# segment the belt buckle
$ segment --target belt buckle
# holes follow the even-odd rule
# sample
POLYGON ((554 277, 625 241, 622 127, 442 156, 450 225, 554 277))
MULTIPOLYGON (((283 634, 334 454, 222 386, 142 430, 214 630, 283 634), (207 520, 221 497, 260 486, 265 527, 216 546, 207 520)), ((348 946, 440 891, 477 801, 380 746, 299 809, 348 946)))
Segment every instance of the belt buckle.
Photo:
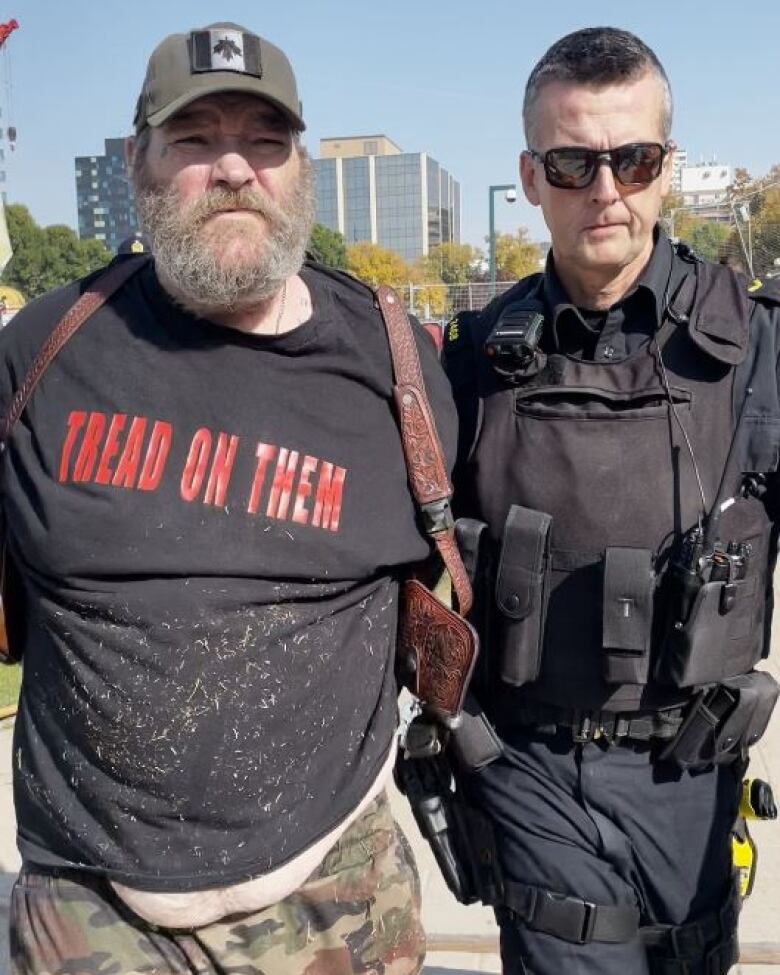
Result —
POLYGON ((575 743, 584 744, 595 740, 601 737, 603 730, 600 725, 600 712, 592 713, 575 711, 573 716, 572 733, 572 738, 575 743))
POLYGON ((579 938, 577 943, 582 944, 589 943, 592 939, 596 918, 597 909, 596 904, 592 902, 584 901, 583 904, 584 910, 583 923, 579 938))

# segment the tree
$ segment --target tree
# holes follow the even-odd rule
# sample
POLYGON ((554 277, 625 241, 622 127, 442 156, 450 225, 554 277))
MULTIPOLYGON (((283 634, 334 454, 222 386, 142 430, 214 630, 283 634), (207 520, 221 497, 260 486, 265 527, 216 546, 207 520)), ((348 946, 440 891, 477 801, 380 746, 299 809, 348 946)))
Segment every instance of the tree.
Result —
POLYGON ((362 242, 347 247, 347 267, 350 272, 373 287, 382 284, 401 289, 412 279, 412 272, 407 263, 397 254, 372 243, 362 242))
POLYGON ((416 314, 427 317, 441 317, 446 313, 449 303, 448 286, 441 279, 437 271, 433 271, 427 264, 427 256, 422 256, 411 269, 411 281, 413 285, 413 309, 416 314))
POLYGON ((663 218, 668 218, 672 216, 674 211, 683 208, 684 204, 682 194, 668 193, 662 200, 660 215, 663 218))
POLYGON ((742 167, 736 167, 734 171, 734 178, 730 188, 733 194, 739 195, 745 192, 751 185, 754 182, 747 169, 742 167))
POLYGON ((18 289, 29 299, 91 273, 109 262, 112 256, 102 243, 96 240, 79 240, 75 232, 66 226, 56 225, 42 228, 34 221, 26 207, 20 204, 11 204, 6 209, 6 216, 13 255, 2 276, 0 281, 18 289))
POLYGON ((446 284, 464 284, 474 280, 479 276, 481 263, 483 258, 480 251, 468 244, 461 244, 446 242, 430 248, 429 253, 419 258, 416 265, 423 281, 440 281, 446 284))
POLYGON ((693 223, 684 239, 698 257, 718 263, 724 255, 724 250, 731 235, 731 230, 727 224, 698 219, 694 219, 693 223))
POLYGON ((780 164, 774 164, 766 175, 752 180, 745 170, 738 170, 732 189, 732 202, 738 225, 730 243, 731 250, 740 255, 743 266, 748 271, 745 251, 749 252, 752 262, 752 273, 759 278, 777 271, 776 261, 780 261, 780 164))
POLYGON ((345 242, 342 234, 319 223, 314 224, 309 242, 309 249, 317 261, 328 266, 345 270, 347 266, 347 255, 345 242))
POLYGON ((528 239, 528 231, 522 227, 514 234, 496 234, 495 243, 496 267, 496 280, 501 281, 514 281, 540 270, 541 255, 539 247, 528 239))

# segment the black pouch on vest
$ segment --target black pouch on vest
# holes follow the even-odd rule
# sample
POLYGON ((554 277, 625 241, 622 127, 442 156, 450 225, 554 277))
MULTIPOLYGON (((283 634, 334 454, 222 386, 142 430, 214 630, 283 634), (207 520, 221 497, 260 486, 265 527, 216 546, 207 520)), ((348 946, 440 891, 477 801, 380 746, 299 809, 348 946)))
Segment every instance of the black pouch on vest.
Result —
POLYGON ((755 622, 758 576, 754 574, 743 579, 730 582, 716 581, 704 582, 696 595, 687 620, 682 628, 672 630, 665 644, 659 663, 659 680, 682 687, 714 683, 748 670, 760 659, 763 646, 762 632, 755 622))
POLYGON ((472 678, 471 686, 477 688, 487 688, 496 670, 493 658, 494 651, 490 628, 490 618, 494 615, 493 600, 493 554, 486 523, 472 518, 458 518, 455 523, 455 537, 462 560, 472 586, 473 602, 468 618, 478 635, 480 642, 480 651, 472 678))
POLYGON ((646 685, 648 679, 655 584, 652 551, 623 547, 606 548, 604 567, 603 593, 602 645, 603 676, 607 683, 646 685))
POLYGON ((737 752, 751 747, 760 740, 766 730, 780 692, 780 687, 770 673, 764 671, 754 671, 724 680, 720 685, 738 698, 738 703, 722 724, 716 740, 716 755, 727 756, 735 748, 737 752))
POLYGON ((540 671, 548 588, 551 515, 520 506, 512 505, 505 523, 496 581, 496 600, 500 616, 498 637, 500 652, 499 671, 502 680, 516 686, 535 680, 540 671))
POLYGON ((726 680, 705 692, 701 692, 693 702, 678 733, 659 755, 660 759, 670 761, 684 769, 697 768, 732 762, 761 738, 765 731, 780 692, 780 687, 771 675, 761 670, 726 680))

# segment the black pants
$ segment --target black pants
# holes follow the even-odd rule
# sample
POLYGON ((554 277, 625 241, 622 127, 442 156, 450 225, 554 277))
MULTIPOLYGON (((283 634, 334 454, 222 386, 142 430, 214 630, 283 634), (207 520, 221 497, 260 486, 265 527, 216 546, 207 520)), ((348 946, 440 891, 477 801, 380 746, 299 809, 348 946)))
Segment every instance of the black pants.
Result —
MULTIPOLYGON (((723 766, 697 773, 683 772, 666 763, 654 762, 652 746, 639 742, 611 746, 597 741, 577 746, 565 732, 545 737, 521 728, 504 737, 507 746, 504 757, 466 778, 465 788, 472 801, 495 821, 501 866, 508 878, 599 904, 639 906, 643 924, 683 924, 720 911, 732 888, 730 833, 737 813, 741 767, 723 766)), ((528 928, 507 911, 498 910, 504 975, 649 975, 654 969, 640 940, 619 944, 573 944, 528 928)), ((702 961, 690 967, 690 975, 707 972, 702 961)))

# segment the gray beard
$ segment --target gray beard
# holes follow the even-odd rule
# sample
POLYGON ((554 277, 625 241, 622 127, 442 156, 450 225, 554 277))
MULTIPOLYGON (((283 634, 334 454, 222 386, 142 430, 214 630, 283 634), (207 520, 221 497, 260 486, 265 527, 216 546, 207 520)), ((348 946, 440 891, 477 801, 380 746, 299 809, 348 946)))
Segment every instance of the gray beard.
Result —
POLYGON ((171 187, 150 185, 140 173, 135 186, 136 207, 142 230, 149 237, 159 279, 176 303, 187 311, 200 317, 251 310, 277 293, 285 281, 300 271, 314 220, 314 184, 311 163, 304 155, 300 177, 286 198, 277 204, 255 190, 244 189, 233 191, 220 188, 208 191, 192 205, 183 210, 177 191, 171 187), (210 215, 234 208, 253 210, 263 218, 248 225, 232 225, 223 229, 211 227, 204 233, 203 228, 210 215), (246 252, 240 262, 227 262, 220 257, 220 236, 228 244, 233 243, 238 235, 244 238, 246 252))

